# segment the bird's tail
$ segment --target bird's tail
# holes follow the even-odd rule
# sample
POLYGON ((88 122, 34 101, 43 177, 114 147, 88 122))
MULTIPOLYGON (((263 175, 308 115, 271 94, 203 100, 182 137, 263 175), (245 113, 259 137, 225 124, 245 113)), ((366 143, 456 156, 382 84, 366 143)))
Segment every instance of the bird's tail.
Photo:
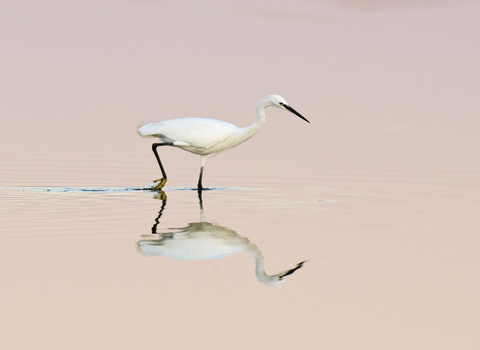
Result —
POLYGON ((152 138, 157 136, 148 133, 145 127, 147 125, 152 123, 142 123, 137 125, 137 133, 143 138, 152 138))

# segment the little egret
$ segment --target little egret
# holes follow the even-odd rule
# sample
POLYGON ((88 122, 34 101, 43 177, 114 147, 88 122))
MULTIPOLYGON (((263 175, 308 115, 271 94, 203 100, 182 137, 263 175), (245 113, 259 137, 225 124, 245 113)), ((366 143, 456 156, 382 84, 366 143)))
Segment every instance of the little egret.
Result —
POLYGON ((162 146, 172 146, 177 147, 192 153, 200 155, 201 159, 201 165, 198 183, 198 191, 202 191, 202 178, 206 157, 211 154, 217 154, 221 152, 234 147, 246 141, 256 134, 262 127, 265 122, 265 109, 271 106, 290 111, 308 123, 311 123, 294 109, 279 95, 269 95, 259 100, 256 104, 256 116, 255 121, 252 125, 241 128, 227 122, 215 119, 199 118, 185 118, 168 120, 144 125, 138 129, 138 133, 143 137, 156 137, 162 140, 162 143, 153 143, 152 148, 162 173, 162 178, 155 180, 152 185, 145 188, 156 191, 160 190, 165 184, 167 180, 167 176, 157 152, 157 147, 162 146))

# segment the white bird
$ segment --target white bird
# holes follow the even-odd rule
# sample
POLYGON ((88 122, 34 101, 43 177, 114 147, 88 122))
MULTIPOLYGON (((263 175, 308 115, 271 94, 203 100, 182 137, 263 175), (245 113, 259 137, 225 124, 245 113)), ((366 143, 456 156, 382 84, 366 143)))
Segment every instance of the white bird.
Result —
POLYGON ((256 116, 255 121, 252 125, 241 128, 227 122, 215 119, 201 118, 185 118, 168 120, 154 123, 147 124, 139 128, 137 132, 143 137, 159 137, 164 143, 153 143, 152 148, 162 173, 162 178, 155 180, 152 185, 145 188, 156 191, 161 189, 167 181, 167 176, 163 167, 159 156, 157 152, 157 147, 162 146, 172 146, 177 147, 192 153, 200 155, 201 159, 201 166, 198 184, 198 191, 202 191, 202 178, 206 157, 211 154, 217 154, 221 152, 234 147, 246 141, 256 134, 262 127, 265 122, 265 109, 271 106, 290 111, 302 119, 309 123, 309 121, 296 111, 279 95, 269 95, 259 100, 256 104, 256 116))

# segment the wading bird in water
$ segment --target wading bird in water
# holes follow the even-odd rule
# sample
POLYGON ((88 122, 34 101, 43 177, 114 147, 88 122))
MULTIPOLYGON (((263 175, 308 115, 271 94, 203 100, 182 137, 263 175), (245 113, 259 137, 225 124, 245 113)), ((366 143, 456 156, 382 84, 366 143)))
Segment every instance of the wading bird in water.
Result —
POLYGON ((156 137, 162 140, 162 143, 153 143, 152 148, 162 173, 162 178, 155 180, 151 185, 147 185, 146 189, 157 191, 164 187, 167 180, 167 176, 157 151, 157 147, 162 146, 173 146, 201 156, 201 165, 198 183, 198 192, 203 189, 202 183, 203 171, 207 155, 216 154, 234 147, 246 141, 256 134, 262 127, 265 122, 265 109, 271 106, 290 111, 308 123, 311 123, 299 113, 289 106, 285 99, 278 95, 269 95, 259 100, 256 104, 256 116, 255 121, 252 125, 241 128, 227 122, 215 119, 201 118, 185 118, 168 120, 144 125, 138 129, 138 133, 143 137, 156 137))

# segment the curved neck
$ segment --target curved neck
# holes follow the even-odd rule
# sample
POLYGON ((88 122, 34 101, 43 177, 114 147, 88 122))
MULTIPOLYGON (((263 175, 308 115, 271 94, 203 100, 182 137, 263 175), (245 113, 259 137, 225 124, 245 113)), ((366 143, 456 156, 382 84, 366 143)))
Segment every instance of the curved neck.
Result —
POLYGON ((277 285, 278 279, 274 276, 270 276, 265 273, 265 269, 264 267, 265 261, 264 257, 262 253, 254 244, 250 244, 248 248, 250 254, 255 260, 255 274, 258 281, 268 286, 273 286, 277 285))
POLYGON ((256 117, 254 123, 249 126, 244 127, 238 129, 237 136, 238 143, 234 144, 237 145, 246 141, 255 135, 262 128, 265 123, 265 108, 259 108, 258 103, 257 105, 256 112, 256 117))
POLYGON ((260 251, 255 257, 255 274, 258 281, 264 284, 269 287, 278 287, 285 281, 280 278, 279 279, 279 275, 268 275, 265 273, 264 264, 264 258, 260 251))
POLYGON ((256 112, 256 116, 255 120, 253 124, 247 127, 253 134, 251 136, 255 135, 263 126, 264 125, 266 120, 265 113, 265 108, 259 108, 257 104, 256 112))

